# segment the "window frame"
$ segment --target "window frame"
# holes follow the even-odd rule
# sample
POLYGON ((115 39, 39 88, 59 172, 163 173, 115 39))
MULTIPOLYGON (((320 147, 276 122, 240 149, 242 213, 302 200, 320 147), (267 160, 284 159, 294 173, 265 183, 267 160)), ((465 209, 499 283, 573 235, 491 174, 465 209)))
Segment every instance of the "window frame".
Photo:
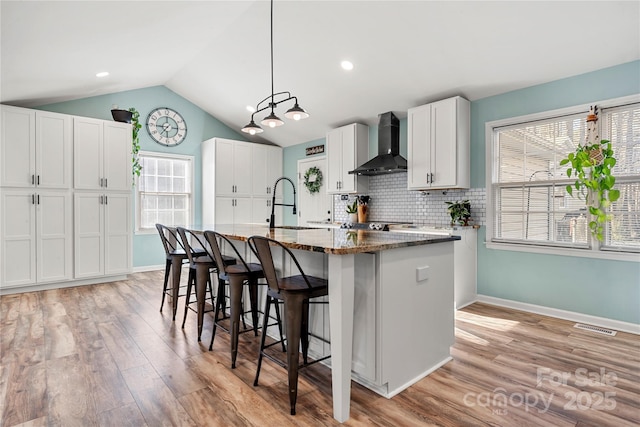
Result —
MULTIPOLYGON (((188 219, 190 223, 194 223, 195 193, 195 157, 190 155, 167 153, 148 151, 140 151, 139 156, 153 157, 174 160, 180 160, 189 162, 190 174, 189 210, 189 217, 188 219)), ((141 194, 139 182, 140 178, 144 172, 141 170, 141 176, 135 176, 135 198, 134 202, 135 206, 135 228, 134 233, 137 235, 154 234, 158 232, 155 228, 141 228, 141 216, 142 212, 141 205, 141 194)), ((175 193, 167 193, 171 195, 175 193)))
MULTIPOLYGON (((494 140, 495 129, 504 127, 584 113, 585 117, 591 105, 597 105, 600 110, 636 103, 640 103, 640 93, 628 96, 599 101, 553 110, 540 112, 526 115, 496 120, 485 123, 485 174, 486 196, 486 229, 485 244, 488 249, 492 249, 555 255, 630 261, 640 262, 640 253, 634 252, 624 252, 606 248, 601 248, 599 243, 589 234, 590 243, 589 248, 576 248, 528 243, 504 242, 493 241, 495 212, 493 185, 493 177, 497 166, 494 162, 494 151, 495 147, 494 140)), ((622 178, 616 181, 628 181, 622 178)))

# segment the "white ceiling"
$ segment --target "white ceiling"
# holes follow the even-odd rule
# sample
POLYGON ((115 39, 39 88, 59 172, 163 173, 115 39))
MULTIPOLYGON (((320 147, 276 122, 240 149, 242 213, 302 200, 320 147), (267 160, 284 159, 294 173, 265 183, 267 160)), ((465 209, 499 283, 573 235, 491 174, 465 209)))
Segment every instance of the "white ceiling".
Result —
MULTIPOLYGON (((276 1, 274 8, 274 65, 275 91, 290 91, 312 116, 301 122, 288 122, 280 128, 266 130, 256 141, 269 141, 286 146, 321 138, 331 128, 356 121, 375 124, 378 114, 391 110, 403 118, 408 108, 457 94, 472 100, 640 59, 640 1, 467 1, 276 1), (339 64, 345 58, 356 64, 352 72, 343 71, 339 64)), ((269 35, 269 1, 5 1, 1 1, 1 102, 27 107, 158 85, 164 85, 236 130, 249 121, 246 105, 254 105, 270 94, 269 35), (99 80, 94 74, 107 69, 111 75, 99 80)), ((275 110, 281 115, 291 106, 287 104, 275 110)))

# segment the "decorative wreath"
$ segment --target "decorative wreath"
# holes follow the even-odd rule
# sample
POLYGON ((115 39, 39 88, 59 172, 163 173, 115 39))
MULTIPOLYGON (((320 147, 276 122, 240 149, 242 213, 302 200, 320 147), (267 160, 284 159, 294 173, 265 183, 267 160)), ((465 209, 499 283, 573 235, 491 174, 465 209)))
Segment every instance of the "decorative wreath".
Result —
POLYGON ((316 167, 311 167, 305 172, 304 177, 304 184, 307 189, 311 194, 319 192, 322 185, 323 177, 322 173, 320 169, 316 167))

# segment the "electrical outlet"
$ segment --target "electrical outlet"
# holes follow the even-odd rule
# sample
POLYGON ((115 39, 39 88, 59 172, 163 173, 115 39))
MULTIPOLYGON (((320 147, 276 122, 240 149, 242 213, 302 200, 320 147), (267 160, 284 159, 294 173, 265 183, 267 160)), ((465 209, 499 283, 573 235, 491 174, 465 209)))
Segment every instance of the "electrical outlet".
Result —
POLYGON ((341 195, 341 200, 343 201, 347 201, 348 199, 348 195, 341 195))

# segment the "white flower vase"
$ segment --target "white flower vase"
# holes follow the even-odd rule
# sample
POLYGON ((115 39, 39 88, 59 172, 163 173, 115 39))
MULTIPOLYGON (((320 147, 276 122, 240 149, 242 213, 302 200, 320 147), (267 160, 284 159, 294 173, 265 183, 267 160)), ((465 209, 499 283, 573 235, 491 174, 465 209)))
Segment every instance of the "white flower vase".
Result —
POLYGON ((352 223, 357 223, 358 221, 358 214, 356 213, 353 213, 349 214, 349 222, 352 223))

